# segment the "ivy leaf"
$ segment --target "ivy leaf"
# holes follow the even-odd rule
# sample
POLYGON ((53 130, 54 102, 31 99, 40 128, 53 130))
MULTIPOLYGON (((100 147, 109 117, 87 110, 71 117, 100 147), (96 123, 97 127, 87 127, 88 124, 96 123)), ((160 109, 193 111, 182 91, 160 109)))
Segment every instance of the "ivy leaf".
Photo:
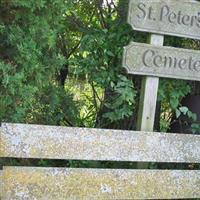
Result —
POLYGON ((184 114, 185 116, 189 110, 187 107, 184 106, 179 108, 180 112, 184 114))
POLYGON ((192 126, 192 131, 195 135, 195 133, 199 133, 200 135, 200 124, 196 123, 192 124, 191 128, 192 126))
POLYGON ((115 57, 115 55, 110 51, 105 52, 108 53, 106 54, 112 57, 115 57))
POLYGON ((179 118, 181 114, 181 111, 178 109, 176 109, 176 118, 179 118))
POLYGON ((173 109, 176 109, 178 107, 179 103, 178 99, 176 98, 172 98, 171 100, 170 98, 170 103, 173 109))
POLYGON ((187 112, 188 117, 192 119, 194 121, 198 120, 197 119, 197 117, 196 113, 194 113, 190 111, 187 112))

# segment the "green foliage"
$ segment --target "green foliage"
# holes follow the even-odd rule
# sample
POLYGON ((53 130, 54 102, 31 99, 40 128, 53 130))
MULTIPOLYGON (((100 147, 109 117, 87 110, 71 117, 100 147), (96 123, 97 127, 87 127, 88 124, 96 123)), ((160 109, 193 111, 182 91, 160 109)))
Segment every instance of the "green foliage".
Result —
POLYGON ((200 124, 196 123, 193 123, 192 125, 192 129, 193 133, 199 133, 200 131, 200 124))
POLYGON ((111 100, 107 103, 105 103, 105 105, 110 111, 104 114, 103 117, 109 119, 110 122, 118 121, 127 117, 130 117, 133 113, 133 109, 135 105, 135 101, 134 101, 136 94, 131 81, 124 76, 120 76, 118 77, 118 81, 115 85, 112 81, 111 84, 111 88, 112 88, 115 95, 113 95, 111 100))
MULTIPOLYGON (((30 1, 22 0, 8 1, 2 0, 0 7, 0 115, 0 121, 51 124, 73 126, 124 128, 131 129, 135 126, 128 126, 124 121, 136 122, 140 85, 139 77, 128 76, 122 66, 122 59, 123 47, 132 41, 146 42, 147 35, 134 31, 126 22, 128 0, 116 0, 107 4, 97 0, 92 1, 88 0, 47 0, 30 1)), ((192 127, 195 132, 198 128, 195 121, 196 115, 180 103, 183 98, 196 90, 198 84, 186 81, 161 79, 158 101, 161 102, 160 123, 161 130, 165 131, 169 129, 173 116, 180 117, 182 113, 192 119, 194 123, 192 127)), ((200 43, 196 41, 171 37, 167 37, 164 44, 176 47, 199 49, 200 43)))
MULTIPOLYGON (((126 13, 128 9, 128 0, 113 0, 111 4, 102 5, 102 1, 96 0, 15 0, 12 1, 1 0, 0 5, 0 121, 46 124, 72 126, 127 129, 135 127, 140 94, 141 78, 134 76, 128 76, 122 66, 122 57, 123 49, 130 41, 147 42, 147 34, 134 31, 126 22, 126 13)), ((200 126, 196 121, 196 114, 191 112, 187 107, 182 105, 181 101, 186 95, 195 94, 200 95, 200 84, 194 82, 166 79, 161 79, 158 97, 158 101, 161 105, 161 109, 158 113, 160 126, 155 128, 164 131, 168 131, 175 115, 177 119, 182 115, 188 116, 192 121, 192 129, 194 133, 200 133, 200 126)), ((166 37, 165 45, 193 49, 200 49, 200 41, 183 39, 174 37, 166 37)), ((76 167, 116 167, 116 163, 104 162, 74 161, 60 162, 56 165, 76 167)), ((50 166, 55 165, 56 161, 42 160, 36 163, 40 166, 50 166)), ((136 163, 120 163, 119 167, 134 168, 136 163)))
POLYGON ((177 118, 180 117, 181 113, 182 113, 186 114, 188 111, 188 109, 180 104, 181 99, 191 92, 191 86, 186 81, 178 80, 161 79, 160 84, 158 96, 158 101, 162 102, 161 105, 161 116, 160 127, 162 131, 167 131, 169 128, 173 113, 175 112, 177 118))
MULTIPOLYGON (((102 115, 102 120, 105 119, 106 123, 119 121, 127 117, 130 117, 133 113, 135 100, 135 96, 136 92, 134 88, 133 84, 131 80, 125 77, 124 73, 124 69, 122 69, 122 58, 123 46, 127 45, 131 37, 128 35, 132 32, 129 26, 125 23, 120 21, 116 16, 115 11, 110 18, 106 18, 104 22, 108 28, 104 28, 100 25, 95 24, 93 28, 92 26, 89 31, 85 33, 81 41, 81 46, 80 51, 76 54, 70 60, 71 66, 75 73, 79 77, 84 77, 92 85, 93 89, 93 93, 91 96, 91 102, 93 102, 93 108, 96 112, 93 118, 97 118, 103 107, 105 110, 102 115), (95 95, 99 93, 95 90, 98 88, 102 88, 100 89, 105 92, 105 96, 99 95, 95 95)), ((91 106, 91 103, 87 105, 91 106)))
POLYGON ((0 9, 1 14, 0 49, 0 107, 0 121, 17 122, 42 123, 49 124, 68 124, 65 119, 67 116, 72 123, 76 123, 76 115, 74 110, 67 111, 67 108, 71 107, 75 109, 71 96, 59 86, 56 77, 59 70, 63 68, 67 61, 65 57, 57 46, 59 35, 65 31, 64 26, 61 22, 63 17, 64 12, 63 8, 67 8, 66 2, 61 0, 55 1, 48 1, 44 0, 38 1, 23 1, 2 1, 0 9))

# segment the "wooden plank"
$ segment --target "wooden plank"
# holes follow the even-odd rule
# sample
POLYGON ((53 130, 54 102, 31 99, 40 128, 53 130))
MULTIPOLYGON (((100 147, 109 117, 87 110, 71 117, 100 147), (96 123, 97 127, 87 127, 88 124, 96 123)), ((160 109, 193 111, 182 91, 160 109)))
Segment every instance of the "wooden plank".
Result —
POLYGON ((3 193, 3 172, 4 171, 0 170, 0 200, 1 200, 3 193))
MULTIPOLYGON (((144 76, 142 79, 142 84, 140 98, 137 123, 137 130, 142 131, 153 131, 154 129, 155 113, 156 111, 157 97, 159 85, 159 78, 157 77, 144 76)), ((159 35, 151 34, 150 37, 150 44, 157 46, 163 46, 164 41, 164 37, 163 35, 159 35)), ((137 163, 138 169, 144 168, 142 169, 148 168, 148 164, 144 163, 137 163)))
POLYGON ((124 55, 123 61, 124 60, 123 66, 126 68, 129 74, 147 75, 152 76, 171 78, 200 81, 200 51, 183 49, 170 47, 160 47, 147 44, 135 43, 133 42, 125 48, 124 55))
POLYGON ((157 95, 159 84, 159 78, 155 77, 145 77, 147 76, 143 77, 142 82, 141 92, 139 106, 138 117, 137 126, 137 130, 146 131, 153 131, 155 118, 156 107, 157 99, 157 95))
POLYGON ((200 198, 200 171, 194 171, 190 170, 188 171, 180 170, 176 171, 160 170, 133 170, 99 169, 75 169, 53 168, 36 168, 14 167, 5 167, 3 172, 5 187, 4 186, 5 192, 3 196, 3 200, 8 200, 13 199, 17 200, 26 199, 57 199, 61 200, 68 199, 86 199, 84 200, 95 199, 163 199, 200 198))
POLYGON ((200 163, 200 135, 171 134, 165 133, 142 132, 130 131, 93 129, 81 128, 73 128, 35 125, 13 124, 2 124, 1 133, 0 157, 23 158, 35 158, 58 159, 90 160, 130 161, 153 162, 167 162, 196 163, 200 163))
MULTIPOLYGON (((155 118, 156 105, 157 101, 157 96, 159 84, 159 78, 157 77, 148 77, 144 76, 142 81, 142 85, 140 98, 140 102, 138 115, 137 130, 144 131, 153 131, 155 118)), ((164 41, 164 37, 165 36, 152 34, 150 37, 150 42, 152 45, 161 46, 163 45, 164 41)))
POLYGON ((200 39, 200 13, 199 15, 200 7, 200 2, 192 0, 164 0, 160 1, 156 0, 130 0, 129 11, 128 21, 135 31, 136 30, 147 32, 169 35, 182 37, 186 37, 196 39, 200 39))

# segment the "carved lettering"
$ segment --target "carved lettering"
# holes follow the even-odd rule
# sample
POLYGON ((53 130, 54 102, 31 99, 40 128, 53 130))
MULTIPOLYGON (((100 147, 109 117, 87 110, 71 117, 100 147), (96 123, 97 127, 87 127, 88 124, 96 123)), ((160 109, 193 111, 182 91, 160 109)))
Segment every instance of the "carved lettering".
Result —
POLYGON ((156 20, 156 18, 153 18, 153 8, 151 7, 149 7, 149 11, 148 18, 150 20, 156 20))
POLYGON ((156 67, 163 67, 161 66, 162 62, 162 57, 160 55, 156 55, 154 58, 153 62, 156 67))
POLYGON ((148 65, 148 61, 147 58, 150 57, 154 56, 155 55, 154 51, 150 50, 147 50, 143 55, 143 62, 146 67, 152 67, 148 65), (148 57, 148 55, 149 55, 149 56, 148 57))
POLYGON ((170 7, 168 5, 162 6, 160 11, 160 15, 159 19, 155 19, 157 18, 152 14, 154 13, 154 9, 152 6, 148 7, 147 6, 147 5, 143 3, 139 3, 137 6, 139 10, 139 14, 137 14, 137 17, 140 19, 146 20, 147 19, 151 21, 153 20, 155 21, 157 20, 166 23, 170 23, 178 25, 191 26, 200 26, 200 17, 196 16, 184 15, 183 16, 182 11, 178 11, 177 13, 172 11, 170 7))
MULTIPOLYGON (((190 16, 189 15, 185 15, 184 17, 183 15, 182 22, 184 25, 190 25, 191 24, 190 19, 190 16)), ((193 17, 192 20, 191 21, 193 21, 193 17)))
POLYGON ((192 70, 192 57, 190 57, 189 60, 189 69, 192 70))
POLYGON ((142 0, 130 0, 129 12, 128 21, 131 26, 136 30, 162 34, 171 35, 176 35, 176 36, 192 38, 196 39, 200 39, 200 1, 184 1, 164 0, 160 1, 150 0, 146 1, 142 0))
POLYGON ((197 21, 197 25, 200 29, 200 12, 198 14, 197 21))
POLYGON ((140 11, 141 11, 139 15, 138 13, 137 16, 139 19, 144 19, 146 17, 146 13, 145 9, 146 5, 142 3, 139 3, 141 4, 137 4, 139 5, 137 6, 140 11))
POLYGON ((165 67, 169 67, 173 65, 174 61, 173 62, 174 59, 173 58, 169 56, 168 59, 165 55, 164 57, 164 65, 165 67))
POLYGON ((170 13, 169 18, 169 22, 172 23, 176 24, 176 21, 175 23, 176 19, 176 14, 174 13, 170 13))
POLYGON ((186 68, 187 60, 185 59, 180 59, 180 60, 178 64, 180 69, 185 69, 186 68))
POLYGON ((178 13, 177 20, 178 24, 181 25, 181 19, 182 15, 180 10, 178 13))
POLYGON ((160 55, 159 52, 151 49, 147 49, 143 54, 142 60, 144 65, 144 66, 154 68, 154 67, 161 68, 159 67, 166 68, 174 68, 174 69, 178 68, 181 70, 186 70, 199 72, 200 70, 200 60, 193 60, 193 58, 191 56, 186 59, 187 58, 179 58, 170 56, 160 55))
POLYGON ((161 9, 160 17, 160 21, 163 21, 163 18, 168 16, 169 12, 169 8, 166 4, 166 6, 163 6, 161 9))
POLYGON ((186 14, 187 15, 183 15, 182 12, 183 11, 178 11, 178 13, 176 13, 172 11, 171 11, 170 7, 169 7, 166 5, 161 8, 160 19, 160 21, 164 21, 166 24, 166 22, 171 23, 178 25, 191 26, 196 26, 200 25, 198 23, 199 20, 197 16, 190 16, 186 14), (197 23, 194 23, 195 22, 197 23))

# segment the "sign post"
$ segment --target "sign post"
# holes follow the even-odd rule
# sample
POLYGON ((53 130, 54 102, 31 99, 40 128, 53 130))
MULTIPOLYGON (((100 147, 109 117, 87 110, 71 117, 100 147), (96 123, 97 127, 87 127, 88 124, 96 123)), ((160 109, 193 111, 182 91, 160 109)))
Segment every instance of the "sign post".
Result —
MULTIPOLYGON (((200 81, 200 52, 196 51, 172 48, 173 47, 163 47, 164 41, 164 35, 169 35, 196 39, 200 39, 200 2, 193 0, 161 0, 163 1, 155 0, 130 0, 129 5, 128 22, 134 30, 142 31, 151 33, 150 38, 150 44, 146 44, 132 43, 124 48, 123 65, 127 70, 129 74, 143 75, 138 118, 137 129, 141 131, 153 131, 155 117, 157 96, 159 84, 159 77, 175 78, 189 80, 195 80, 200 81)), ((138 164, 138 168, 147 168, 147 164, 138 164)))
POLYGON ((137 129, 143 131, 153 131, 156 107, 157 95, 159 83, 159 77, 175 78, 200 81, 200 51, 194 51, 167 47, 163 47, 164 39, 164 35, 174 35, 180 37, 186 37, 196 39, 200 39, 200 2, 193 0, 164 0, 160 1, 156 0, 130 0, 129 4, 128 23, 136 30, 147 32, 151 32, 150 39, 150 45, 144 44, 132 43, 126 47, 125 47, 123 59, 123 65, 127 70, 129 74, 143 75, 142 85, 139 109, 139 113, 137 125, 137 129))
MULTIPOLYGON (((146 76, 142 78, 142 84, 140 98, 138 114, 137 125, 137 130, 142 131, 148 131, 152 132, 154 128, 155 117, 156 109, 157 97, 159 85, 159 77, 154 77, 146 76)), ((164 37, 163 35, 159 35, 151 34, 150 37, 150 44, 158 46, 163 46, 164 41, 164 37)), ((143 168, 148 168, 148 164, 141 163, 143 164, 138 163, 136 167, 140 169, 143 168)))
MULTIPOLYGON (((140 97, 139 112, 137 126, 137 130, 146 131, 153 131, 154 126, 155 114, 156 109, 157 95, 159 84, 159 79, 158 77, 154 77, 146 76, 148 77, 143 77, 142 82, 141 96, 140 97)), ((150 37, 150 44, 152 44, 158 46, 162 46, 164 42, 164 36, 160 35, 151 34, 150 37)))

